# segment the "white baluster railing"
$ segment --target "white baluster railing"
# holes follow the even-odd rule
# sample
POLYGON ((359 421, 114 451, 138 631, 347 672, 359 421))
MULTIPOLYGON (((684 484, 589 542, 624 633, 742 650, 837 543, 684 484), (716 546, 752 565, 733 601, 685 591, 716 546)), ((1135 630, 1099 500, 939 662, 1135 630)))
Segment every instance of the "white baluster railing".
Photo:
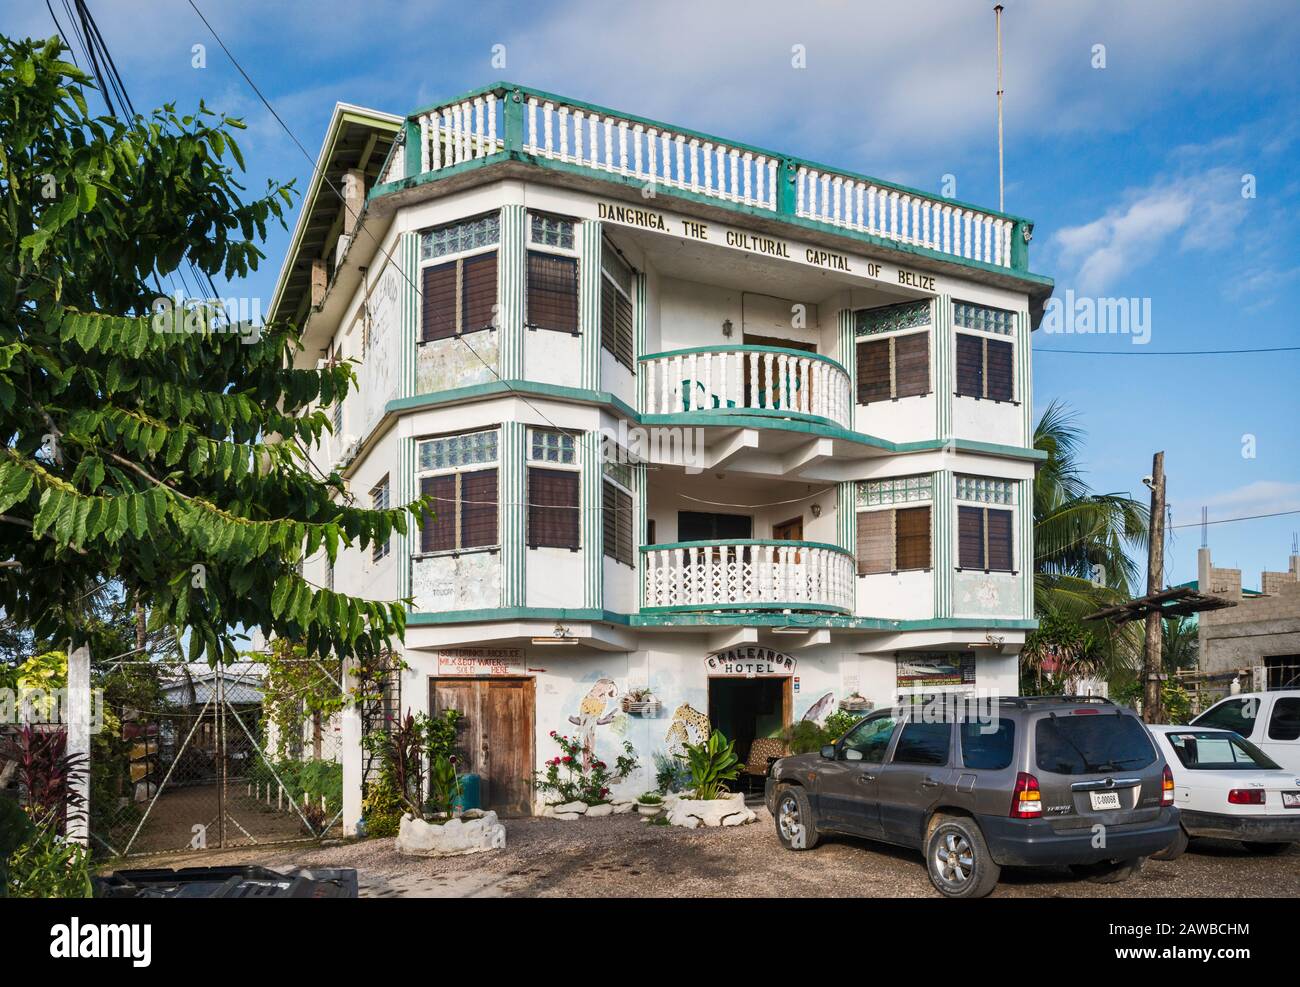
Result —
POLYGON ((769 347, 736 345, 671 351, 642 357, 640 363, 644 386, 644 414, 669 414, 704 411, 755 411, 824 419, 846 428, 851 427, 852 389, 848 373, 836 362, 818 354, 769 347))
POLYGON ((439 170, 499 152, 504 149, 502 115, 502 103, 492 91, 420 114, 417 120, 421 142, 420 153, 421 169, 426 172, 439 170))
POLYGON ((704 610, 715 608, 806 609, 854 611, 854 562, 852 554, 839 547, 821 543, 794 541, 728 540, 648 546, 643 548, 643 607, 649 609, 704 610))

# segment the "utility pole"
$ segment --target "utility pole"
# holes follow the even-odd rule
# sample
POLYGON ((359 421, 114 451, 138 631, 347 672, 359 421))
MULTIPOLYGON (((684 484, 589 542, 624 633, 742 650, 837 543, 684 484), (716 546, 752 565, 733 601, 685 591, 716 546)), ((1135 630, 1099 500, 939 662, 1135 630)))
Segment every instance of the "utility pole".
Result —
POLYGON ((1004 175, 1003 132, 1003 94, 1001 18, 1004 9, 1003 5, 999 4, 994 7, 995 13, 997 44, 997 91, 998 162, 999 184, 999 212, 1004 211, 1004 175))
MULTIPOLYGON (((1163 450, 1154 454, 1152 472, 1148 485, 1151 491, 1147 595, 1152 596, 1163 590, 1165 509, 1166 501, 1163 450)), ((1161 656, 1162 630, 1160 613, 1152 610, 1145 618, 1145 646, 1143 684, 1144 689, 1143 716, 1146 723, 1159 723, 1162 719, 1162 704, 1161 685, 1164 677, 1161 656)))

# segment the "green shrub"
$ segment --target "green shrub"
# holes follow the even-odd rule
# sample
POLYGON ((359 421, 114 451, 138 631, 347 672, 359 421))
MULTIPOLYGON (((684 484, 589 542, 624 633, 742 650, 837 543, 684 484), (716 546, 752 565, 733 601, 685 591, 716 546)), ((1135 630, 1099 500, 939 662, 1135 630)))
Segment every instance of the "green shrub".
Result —
POLYGON ((837 710, 828 717, 824 726, 825 735, 837 740, 850 730, 866 713, 865 711, 859 712, 844 710, 837 710))
POLYGON ((89 855, 85 848, 59 835, 55 817, 52 813, 37 823, 25 842, 10 854, 7 867, 6 892, 8 897, 32 899, 39 898, 88 898, 92 896, 90 876, 89 855))
POLYGON ((818 751, 825 745, 834 741, 838 737, 828 737, 828 732, 813 721, 804 720, 796 723, 787 728, 782 734, 788 747, 793 754, 800 754, 818 751))
POLYGON ((384 776, 370 784, 362 802, 362 815, 365 821, 367 835, 373 837, 396 836, 406 807, 398 792, 396 784, 388 776, 384 776))
POLYGON ((690 784, 696 800, 713 800, 721 797, 729 792, 725 782, 735 780, 740 772, 741 765, 734 751, 734 742, 728 740, 715 729, 707 740, 700 744, 685 744, 686 754, 678 756, 684 758, 690 770, 690 784))

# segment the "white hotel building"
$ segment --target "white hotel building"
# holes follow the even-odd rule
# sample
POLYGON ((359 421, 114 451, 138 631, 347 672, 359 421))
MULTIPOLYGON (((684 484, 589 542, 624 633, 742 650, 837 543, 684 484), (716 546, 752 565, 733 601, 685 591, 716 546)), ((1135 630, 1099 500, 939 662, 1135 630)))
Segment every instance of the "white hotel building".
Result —
MULTIPOLYGON (((305 336, 302 367, 327 359, 355 360, 360 385, 334 413, 336 435, 314 453, 322 470, 338 469, 357 503, 402 504, 422 493, 436 497, 437 518, 383 548, 307 562, 307 578, 358 596, 411 599, 397 704, 403 712, 457 707, 469 715, 464 747, 490 806, 515 814, 535 811, 530 772, 556 753, 549 731, 584 734, 607 761, 626 738, 642 763, 627 792, 652 787, 654 756, 710 722, 737 741, 738 751, 804 717, 823 719, 841 703, 889 704, 901 691, 1017 692, 1017 653, 1033 621, 1031 341, 1052 281, 1028 271, 1029 221, 761 149, 504 83, 403 117, 337 106, 271 307, 271 318, 295 320, 305 336)), ((345 726, 345 825, 356 824, 363 772, 358 721, 345 726)))

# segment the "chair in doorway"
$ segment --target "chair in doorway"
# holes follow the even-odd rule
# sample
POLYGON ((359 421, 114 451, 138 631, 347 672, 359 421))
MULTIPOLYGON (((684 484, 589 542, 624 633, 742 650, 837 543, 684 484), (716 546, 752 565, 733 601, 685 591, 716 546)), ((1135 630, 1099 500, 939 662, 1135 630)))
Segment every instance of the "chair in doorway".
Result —
POLYGON ((788 752, 783 741, 778 738, 756 738, 751 744, 748 757, 742 773, 746 783, 747 790, 752 791, 756 779, 761 788, 771 762, 786 755, 788 752))

